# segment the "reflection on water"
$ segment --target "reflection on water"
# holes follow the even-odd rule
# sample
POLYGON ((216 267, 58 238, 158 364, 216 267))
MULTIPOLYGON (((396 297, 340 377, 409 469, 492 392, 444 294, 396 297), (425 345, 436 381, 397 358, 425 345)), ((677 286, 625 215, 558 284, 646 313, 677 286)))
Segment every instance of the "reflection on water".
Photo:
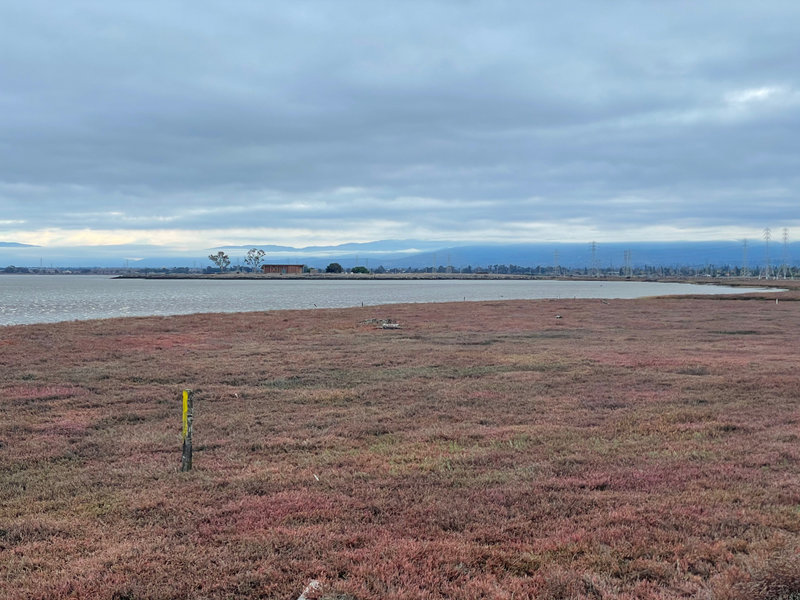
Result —
POLYGON ((105 276, 85 275, 13 275, 0 275, 0 325, 5 325, 130 316, 166 315, 208 312, 235 312, 291 309, 328 308, 401 303, 559 298, 632 298, 657 295, 741 293, 755 289, 666 283, 615 281, 460 280, 406 281, 389 280, 321 281, 287 280, 169 280, 113 279, 105 276))

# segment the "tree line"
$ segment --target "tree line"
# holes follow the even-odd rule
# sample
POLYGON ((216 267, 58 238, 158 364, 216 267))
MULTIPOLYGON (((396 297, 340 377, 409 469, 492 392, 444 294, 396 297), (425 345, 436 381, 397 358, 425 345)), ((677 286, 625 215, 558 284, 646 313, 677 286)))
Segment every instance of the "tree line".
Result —
MULTIPOLYGON (((417 273, 452 274, 502 274, 553 277, 553 276, 606 277, 739 277, 793 278, 800 276, 800 267, 785 265, 774 267, 771 272, 759 272, 759 269, 749 270, 741 266, 708 264, 701 266, 654 266, 646 265, 597 268, 585 267, 568 267, 553 265, 529 267, 513 264, 491 264, 486 266, 446 267, 396 267, 387 269, 382 265, 372 269, 362 266, 356 266, 346 270, 339 262, 332 262, 323 270, 327 273, 386 274, 417 273)), ((251 248, 244 258, 244 263, 250 271, 257 272, 264 263, 265 251, 257 248, 251 248)), ((216 265, 216 269, 223 273, 227 271, 231 263, 229 256, 223 250, 208 256, 209 260, 216 265)))

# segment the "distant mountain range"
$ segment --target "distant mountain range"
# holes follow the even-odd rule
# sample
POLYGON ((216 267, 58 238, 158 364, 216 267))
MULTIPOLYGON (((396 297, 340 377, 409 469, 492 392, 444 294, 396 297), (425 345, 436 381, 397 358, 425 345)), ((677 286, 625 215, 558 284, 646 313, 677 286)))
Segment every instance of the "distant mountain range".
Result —
MULTIPOLYGON (((602 268, 622 266, 629 251, 631 266, 670 266, 741 265, 745 259, 751 269, 763 265, 767 259, 767 247, 759 240, 751 240, 746 252, 741 241, 597 243, 593 251, 590 243, 479 244, 464 242, 411 240, 406 239, 324 246, 297 247, 257 244, 211 248, 202 253, 173 253, 161 247, 149 246, 113 246, 69 248, 51 248, 0 241, 0 268, 9 265, 32 267, 137 267, 141 268, 184 267, 204 268, 211 265, 207 255, 223 250, 230 256, 232 265, 243 264, 247 249, 260 248, 266 252, 265 262, 276 264, 295 263, 322 269, 331 262, 337 262, 346 268, 360 265, 375 268, 382 264, 385 268, 414 268, 448 266, 456 268, 514 264, 522 267, 551 266, 578 268, 595 266, 602 268)), ((769 260, 773 266, 783 264, 784 244, 774 243, 769 246, 769 260)), ((786 250, 789 265, 800 265, 800 241, 786 245, 786 250)))
POLYGON ((395 252, 413 252, 421 250, 435 250, 448 245, 464 245, 451 242, 412 240, 386 240, 358 243, 350 243, 328 246, 311 246, 299 248, 295 247, 257 244, 234 246, 222 246, 208 250, 241 250, 246 251, 252 248, 259 248, 268 252, 301 252, 311 254, 354 252, 374 252, 378 253, 395 252))
MULTIPOLYGON (((376 267, 382 265, 387 268, 446 266, 460 267, 511 264, 528 267, 557 265, 572 268, 590 267, 594 264, 602 268, 623 266, 628 251, 632 266, 672 266, 741 265, 744 259, 753 267, 764 263, 767 249, 757 242, 752 242, 745 253, 741 241, 689 242, 596 243, 593 252, 591 243, 480 244, 408 240, 386 240, 367 243, 297 248, 274 246, 245 246, 234 248, 222 248, 232 257, 252 247, 260 247, 266 251, 268 262, 300 262, 317 267, 335 261, 346 267, 360 265, 376 267)), ((774 265, 782 263, 783 248, 780 243, 770 246, 770 261, 774 265)), ((788 264, 794 264, 790 257, 800 255, 800 243, 787 244, 788 264)))

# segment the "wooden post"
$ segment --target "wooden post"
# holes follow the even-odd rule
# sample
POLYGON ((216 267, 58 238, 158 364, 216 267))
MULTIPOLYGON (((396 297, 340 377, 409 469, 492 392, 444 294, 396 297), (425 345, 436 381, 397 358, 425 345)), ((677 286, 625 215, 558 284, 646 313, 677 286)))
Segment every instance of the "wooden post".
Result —
POLYGON ((192 437, 193 415, 193 392, 190 390, 183 390, 183 420, 182 435, 183 441, 181 467, 182 472, 188 471, 192 469, 192 437))

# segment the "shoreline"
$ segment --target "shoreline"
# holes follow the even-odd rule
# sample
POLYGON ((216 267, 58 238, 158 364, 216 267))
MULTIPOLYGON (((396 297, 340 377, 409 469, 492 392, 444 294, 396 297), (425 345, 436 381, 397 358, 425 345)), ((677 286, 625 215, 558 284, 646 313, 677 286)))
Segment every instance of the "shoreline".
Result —
POLYGON ((139 273, 114 275, 111 279, 143 279, 160 280, 183 279, 224 280, 284 280, 329 281, 412 280, 416 281, 459 280, 475 281, 486 280, 516 280, 572 282, 605 282, 682 283, 700 285, 712 285, 736 287, 782 287, 791 288, 793 281, 800 287, 800 280, 786 280, 749 278, 651 277, 616 277, 564 276, 558 277, 522 274, 464 273, 373 273, 365 274, 351 273, 260 274, 247 273, 139 273))

